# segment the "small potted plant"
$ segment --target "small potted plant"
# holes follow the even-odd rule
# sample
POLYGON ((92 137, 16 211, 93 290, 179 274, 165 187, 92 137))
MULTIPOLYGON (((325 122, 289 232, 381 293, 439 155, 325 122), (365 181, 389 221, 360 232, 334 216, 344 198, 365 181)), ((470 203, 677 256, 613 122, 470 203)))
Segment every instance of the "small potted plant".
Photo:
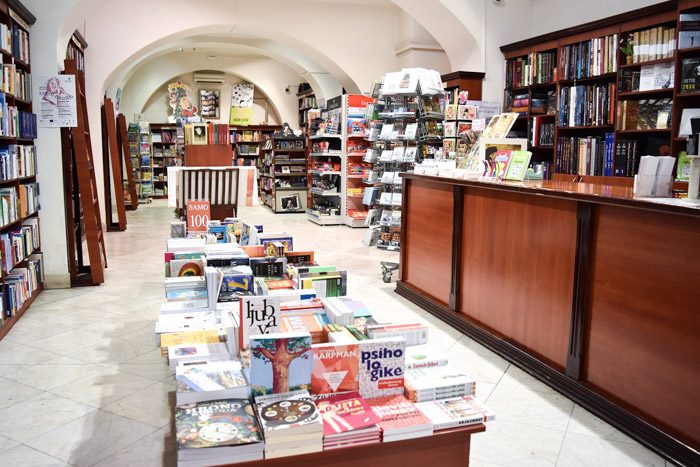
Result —
POLYGON ((634 50, 633 37, 630 33, 626 39, 621 40, 621 44, 620 48, 621 52, 625 55, 626 60, 626 64, 633 64, 633 56, 634 50))

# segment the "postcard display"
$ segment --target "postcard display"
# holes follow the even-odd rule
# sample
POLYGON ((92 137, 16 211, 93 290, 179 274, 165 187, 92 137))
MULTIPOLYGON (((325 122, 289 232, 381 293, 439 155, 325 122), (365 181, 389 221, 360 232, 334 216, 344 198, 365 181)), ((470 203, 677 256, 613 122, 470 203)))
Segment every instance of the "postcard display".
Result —
POLYGON ((372 94, 377 97, 376 103, 368 106, 366 118, 370 122, 367 141, 373 146, 365 151, 364 162, 373 164, 372 169, 367 171, 363 201, 369 208, 365 223, 370 228, 363 243, 367 246, 375 246, 379 248, 398 251, 400 247, 402 188, 401 172, 412 171, 415 164, 427 159, 441 158, 445 99, 440 74, 433 70, 412 68, 386 74, 381 84, 375 84, 372 94))
POLYGON ((440 434, 440 430, 480 424, 494 419, 493 413, 475 399, 476 381, 439 350, 429 346, 429 328, 423 323, 379 324, 364 303, 347 296, 347 273, 334 267, 315 264, 313 251, 294 251, 294 239, 286 232, 265 232, 262 225, 253 225, 235 217, 209 223, 205 232, 186 231, 182 221, 173 221, 165 255, 165 297, 155 329, 156 340, 175 375, 176 391, 175 424, 179 466, 215 465, 318 453, 342 448, 355 449, 372 444, 371 451, 380 450, 387 443, 440 434))

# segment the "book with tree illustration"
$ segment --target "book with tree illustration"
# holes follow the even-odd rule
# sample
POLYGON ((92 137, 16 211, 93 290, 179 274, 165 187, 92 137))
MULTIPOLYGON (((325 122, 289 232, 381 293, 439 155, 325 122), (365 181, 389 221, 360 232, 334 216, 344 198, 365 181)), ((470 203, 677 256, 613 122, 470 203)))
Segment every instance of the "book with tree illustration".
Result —
POLYGON ((307 332, 289 332, 250 336, 250 373, 251 393, 255 396, 301 390, 308 390, 310 386, 313 363, 311 348, 311 335, 307 332))

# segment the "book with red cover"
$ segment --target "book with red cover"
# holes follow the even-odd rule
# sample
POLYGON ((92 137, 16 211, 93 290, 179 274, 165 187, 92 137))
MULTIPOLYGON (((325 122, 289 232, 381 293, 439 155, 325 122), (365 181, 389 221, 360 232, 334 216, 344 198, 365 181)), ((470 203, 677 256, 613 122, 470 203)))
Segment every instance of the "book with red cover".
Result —
POLYGON ((366 428, 375 426, 380 420, 368 403, 356 392, 327 395, 316 399, 316 405, 323 418, 324 430, 324 436, 340 434, 355 430, 361 430, 366 428))
POLYGON ((310 299, 281 302, 281 311, 283 315, 290 316, 305 314, 313 314, 324 311, 324 305, 320 298, 314 298, 310 299))
POLYGON ((277 290, 294 289, 294 281, 290 279, 265 279, 265 283, 269 290, 277 290))
POLYGON ((312 345, 312 352, 314 364, 311 379, 311 393, 316 394, 324 394, 337 392, 358 391, 359 387, 358 377, 359 371, 359 348, 358 344, 325 343, 312 345))
POLYGON ((430 419, 423 414, 414 404, 402 395, 396 395, 367 399, 367 402, 381 419, 379 425, 382 430, 384 442, 423 436, 428 436, 432 434, 433 430, 433 424, 430 419))

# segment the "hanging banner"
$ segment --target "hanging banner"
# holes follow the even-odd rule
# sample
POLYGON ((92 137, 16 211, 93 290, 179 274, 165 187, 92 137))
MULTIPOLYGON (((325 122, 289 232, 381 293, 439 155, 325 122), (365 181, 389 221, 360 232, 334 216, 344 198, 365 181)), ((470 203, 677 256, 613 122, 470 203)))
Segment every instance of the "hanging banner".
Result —
POLYGON ((176 121, 185 118, 197 116, 198 112, 198 108, 194 105, 194 101, 190 87, 179 81, 168 85, 168 92, 169 104, 172 110, 172 114, 170 118, 176 121))
POLYGON ((41 97, 38 125, 42 127, 77 127, 76 85, 74 75, 55 75, 57 76, 39 77, 39 93, 41 97))
POLYGON ((231 109, 229 123, 231 125, 252 125, 253 109, 254 84, 240 83, 238 84, 234 84, 232 88, 231 105, 231 109))

